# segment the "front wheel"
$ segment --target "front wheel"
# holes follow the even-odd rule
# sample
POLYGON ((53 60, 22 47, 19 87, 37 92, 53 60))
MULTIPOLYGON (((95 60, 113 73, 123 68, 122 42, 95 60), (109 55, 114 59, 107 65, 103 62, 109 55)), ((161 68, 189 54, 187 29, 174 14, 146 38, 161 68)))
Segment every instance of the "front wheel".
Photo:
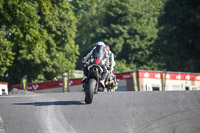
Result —
POLYGON ((93 99, 94 92, 96 85, 96 80, 94 79, 89 79, 89 80, 86 86, 85 95, 85 100, 86 104, 91 104, 93 99))

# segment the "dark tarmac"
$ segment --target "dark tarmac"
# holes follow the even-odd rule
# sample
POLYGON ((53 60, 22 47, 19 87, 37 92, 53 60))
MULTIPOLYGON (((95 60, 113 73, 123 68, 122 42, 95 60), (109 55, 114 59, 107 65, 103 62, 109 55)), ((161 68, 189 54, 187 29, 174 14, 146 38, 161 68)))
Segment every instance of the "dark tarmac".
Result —
POLYGON ((142 92, 123 91, 119 92, 112 92, 114 93, 104 92, 100 93, 94 96, 93 103, 89 105, 85 104, 84 99, 84 92, 59 93, 41 93, 17 95, 0 96, 0 133, 200 133, 200 91, 190 91, 168 92, 142 92))

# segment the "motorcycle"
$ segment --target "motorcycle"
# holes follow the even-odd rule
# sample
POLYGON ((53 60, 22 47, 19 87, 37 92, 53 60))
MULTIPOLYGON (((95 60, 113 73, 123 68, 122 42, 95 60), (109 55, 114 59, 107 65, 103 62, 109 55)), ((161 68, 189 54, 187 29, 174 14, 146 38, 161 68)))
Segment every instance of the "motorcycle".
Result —
MULTIPOLYGON (((106 91, 109 92, 113 92, 118 89, 118 84, 119 80, 115 78, 117 77, 113 74, 111 75, 109 75, 108 79, 105 85, 105 87, 107 90, 106 91)), ((105 92, 105 88, 104 90, 105 92)))
POLYGON ((88 77, 87 81, 83 85, 85 93, 85 100, 86 104, 91 104, 93 99, 94 93, 95 95, 98 91, 102 91, 105 89, 100 86, 100 80, 102 76, 105 64, 104 59, 106 58, 105 55, 105 48, 101 46, 97 47, 96 47, 95 51, 94 51, 92 56, 88 64, 90 64, 87 69, 88 69, 88 77))

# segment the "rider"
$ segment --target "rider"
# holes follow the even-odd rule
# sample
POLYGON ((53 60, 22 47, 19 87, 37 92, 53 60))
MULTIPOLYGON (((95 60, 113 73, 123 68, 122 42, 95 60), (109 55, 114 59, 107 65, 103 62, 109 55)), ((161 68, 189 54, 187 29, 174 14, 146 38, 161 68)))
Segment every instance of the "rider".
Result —
POLYGON ((108 68, 109 72, 108 82, 112 83, 111 84, 110 88, 111 90, 109 91, 115 91, 117 88, 117 84, 116 75, 114 75, 114 74, 113 70, 114 72, 114 67, 116 64, 114 60, 114 54, 110 51, 110 47, 107 45, 106 44, 106 49, 108 54, 106 54, 107 56, 106 60, 107 59, 106 67, 108 68))
POLYGON ((106 57, 106 61, 107 59, 106 63, 106 67, 108 68, 109 71, 110 69, 109 73, 110 71, 110 75, 114 70, 114 67, 116 64, 114 60, 114 55, 110 50, 110 48, 107 44, 106 47, 107 52, 106 57))
MULTIPOLYGON (((105 57, 107 57, 108 52, 107 52, 105 43, 101 41, 100 41, 98 42, 97 42, 95 47, 83 58, 82 62, 85 63, 83 70, 84 71, 84 75, 82 81, 83 83, 87 80, 88 76, 88 69, 87 69, 91 62, 89 61, 88 61, 95 51, 96 47, 100 47, 103 47, 105 50, 105 52, 101 54, 105 54, 105 57)), ((100 81, 101 86, 105 87, 105 83, 104 83, 107 76, 108 71, 105 65, 100 66, 102 67, 103 71, 100 81)), ((106 60, 106 59, 107 58, 103 59, 106 60)))

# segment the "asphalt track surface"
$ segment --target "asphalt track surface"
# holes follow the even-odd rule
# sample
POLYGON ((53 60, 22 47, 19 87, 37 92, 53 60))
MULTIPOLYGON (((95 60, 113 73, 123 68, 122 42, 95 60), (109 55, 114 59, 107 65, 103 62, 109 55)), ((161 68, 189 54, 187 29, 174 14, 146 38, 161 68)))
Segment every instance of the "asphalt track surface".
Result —
POLYGON ((129 92, 115 92, 111 93, 105 92, 100 93, 94 96, 93 104, 88 105, 84 103, 84 93, 80 92, 66 93, 49 93, 21 95, 0 96, 0 133, 200 133, 200 91, 164 92, 129 92))

